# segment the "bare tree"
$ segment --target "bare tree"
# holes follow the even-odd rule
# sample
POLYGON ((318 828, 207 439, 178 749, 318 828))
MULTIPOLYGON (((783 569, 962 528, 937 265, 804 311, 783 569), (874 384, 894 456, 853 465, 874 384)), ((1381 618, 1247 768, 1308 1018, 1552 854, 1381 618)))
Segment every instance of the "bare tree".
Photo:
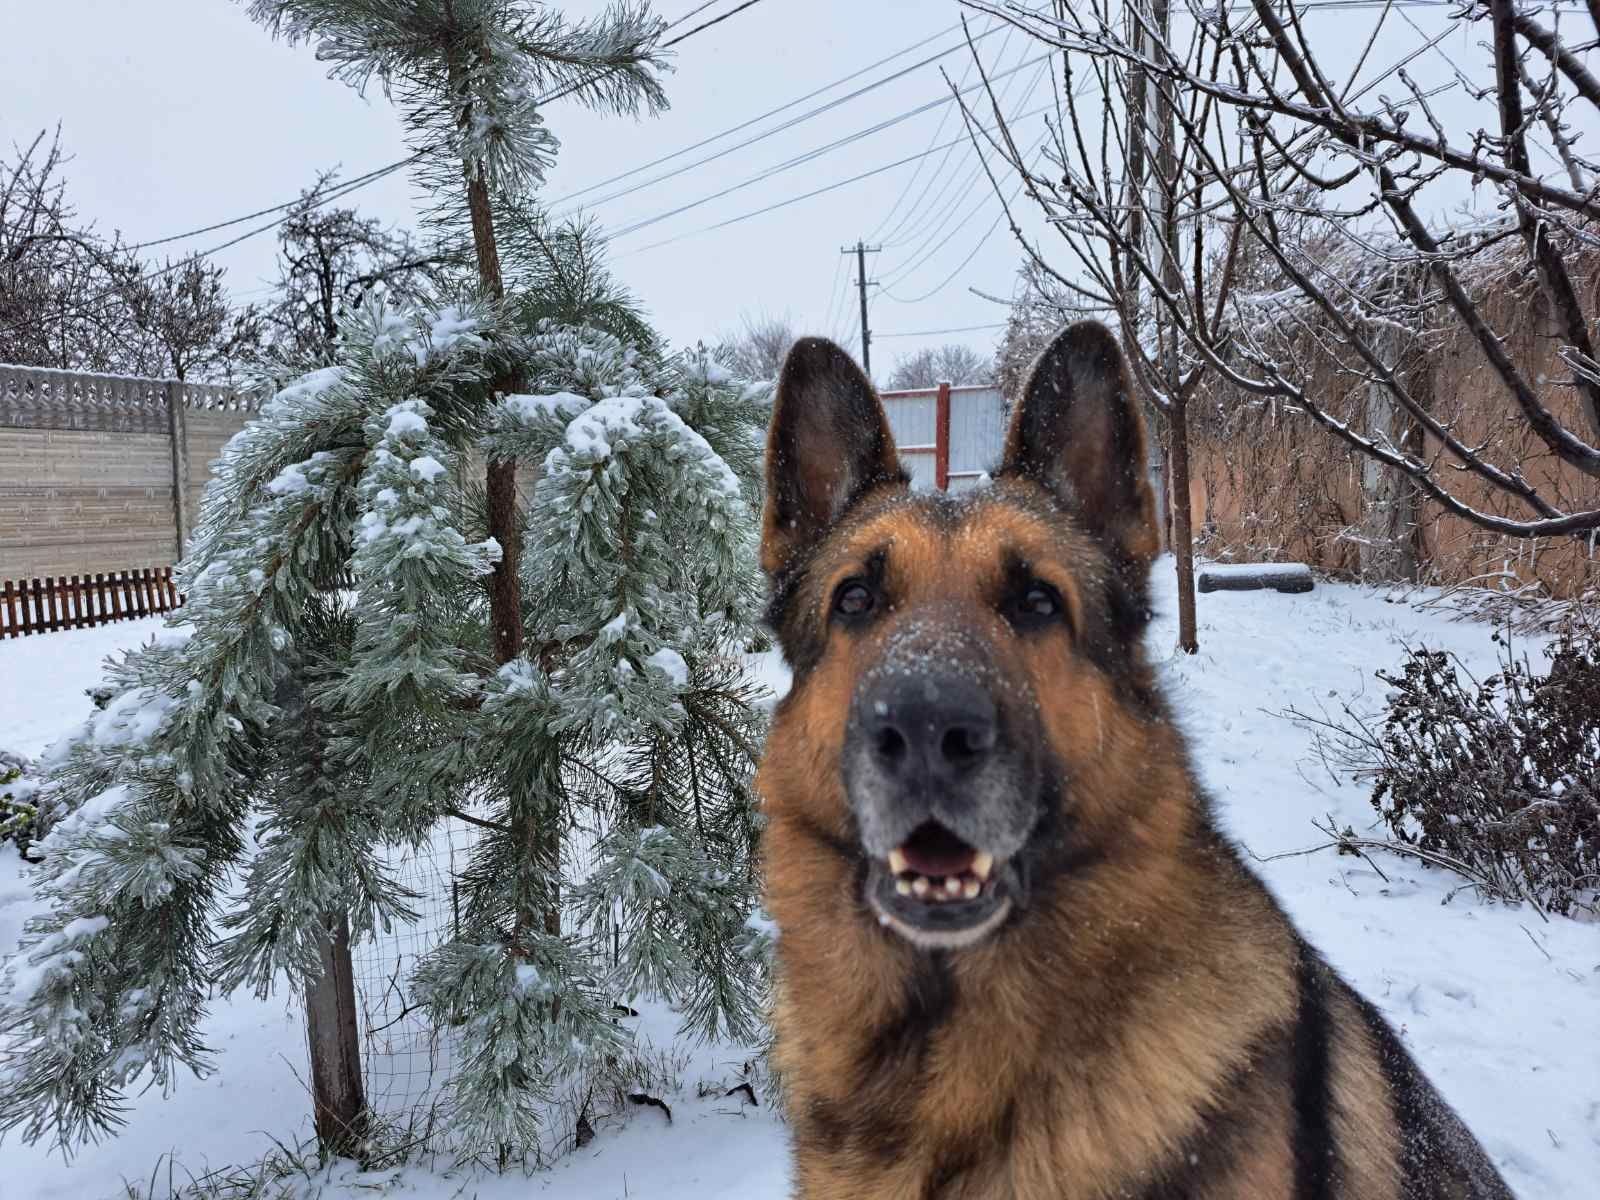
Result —
POLYGON ((119 285, 138 272, 137 262, 113 239, 104 238, 83 222, 67 200, 64 170, 68 161, 57 130, 53 136, 42 132, 24 147, 16 147, 11 162, 0 162, 0 362, 68 369, 132 372, 137 365, 129 356, 132 345, 119 285))
POLYGON ((1104 318, 1107 314, 1099 306, 1088 306, 1075 294, 1070 294, 1032 260, 1025 260, 1019 268, 1016 288, 1009 302, 997 297, 990 298, 1009 305, 1006 324, 995 353, 992 375, 1009 404, 1020 395, 1034 360, 1063 326, 1085 318, 1104 318))
MULTIPOLYGON (((1187 349, 1181 332, 1155 298, 1168 293, 1186 299, 1201 326, 1221 325, 1221 304, 1233 288, 1238 226, 1216 219, 1217 186, 1200 146, 1223 147, 1218 107, 1207 95, 1162 92, 1148 81, 1146 59, 1175 55, 1197 69, 1218 59, 1222 45, 1211 24, 1193 21, 1184 46, 1176 48, 1143 32, 1169 28, 1170 0, 1140 0, 1141 7, 1118 11, 1130 26, 1129 39, 1144 50, 1127 58, 1062 54, 1056 114, 1040 147, 1019 144, 991 93, 995 133, 983 131, 991 122, 967 111, 969 134, 1019 175, 1028 199, 1043 209, 1066 255, 1054 254, 1023 233, 998 180, 990 175, 1025 253, 1024 284, 1002 345, 1002 370, 1015 388, 1049 322, 1096 316, 1118 326, 1136 379, 1163 436, 1170 526, 1168 538, 1176 559, 1180 648, 1192 654, 1197 648, 1188 442, 1190 401, 1206 378, 1204 359, 1187 349)), ((1058 1, 1055 16, 974 3, 1063 48, 1074 19, 1073 4, 1058 1)), ((1090 0, 1095 27, 1109 30, 1118 19, 1107 0, 1090 0)))
MULTIPOLYGON (((1180 375, 1204 365, 1233 393, 1310 422, 1417 498, 1480 529, 1520 539, 1594 533, 1600 522, 1592 481, 1571 500, 1526 476, 1513 448, 1528 439, 1572 477, 1600 479, 1600 366, 1578 278, 1600 248, 1598 170, 1570 131, 1600 110, 1600 85, 1565 38, 1520 0, 1479 0, 1449 11, 1447 30, 1472 29, 1487 55, 1477 83, 1451 62, 1453 83, 1424 90, 1406 67, 1445 39, 1417 37, 1395 66, 1369 71, 1375 50, 1394 51, 1390 9, 1379 10, 1360 59, 1337 76, 1316 51, 1297 0, 1253 0, 1243 13, 1225 6, 1189 15, 1196 34, 1187 47, 1174 44, 1151 9, 1065 0, 1053 15, 998 0, 964 0, 1082 63, 1114 98, 1136 79, 1154 95, 1151 107, 1171 117, 1179 164, 1187 162, 1190 191, 1174 198, 1179 234, 1200 248, 1188 265, 1255 259, 1253 287, 1231 291, 1175 271, 1172 239, 1134 236, 1113 181, 1126 179, 1130 146, 1157 144, 1155 136, 1092 145, 1077 121, 1062 121, 1054 140, 1055 171, 1033 171, 1006 129, 998 139, 1026 191, 1071 245, 1091 239, 1118 247, 1122 260, 1099 272, 1080 255, 1075 272, 1050 267, 1041 248, 1018 233, 1030 256, 1065 285, 1122 308, 1135 281, 1150 310, 1175 334, 1180 375), (1396 365, 1395 337, 1440 328, 1476 355, 1501 396, 1504 417, 1491 436, 1472 437, 1448 407, 1431 402, 1396 365), (1565 373, 1543 373, 1511 352, 1510 324, 1522 317, 1492 303, 1508 280, 1536 280, 1535 306, 1559 345, 1565 373), (1428 216, 1442 191, 1457 197, 1474 186, 1497 193, 1488 216, 1443 228, 1428 216), (1473 123, 1447 127, 1438 96, 1446 90, 1473 123), (1337 412, 1333 400, 1354 394, 1361 400, 1337 412), (1479 113, 1492 117, 1492 130, 1476 127, 1479 113)), ((1143 353, 1135 358, 1147 385, 1163 377, 1143 353)), ((1600 10, 1590 8, 1591 34, 1600 34, 1600 10)))
POLYGON ((235 357, 255 339, 254 311, 233 312, 223 284, 223 271, 195 257, 155 267, 142 261, 114 235, 105 238, 80 219, 67 199, 64 170, 67 160, 57 136, 41 133, 8 164, 0 164, 0 361, 64 369, 176 378, 230 377, 235 357))
POLYGON ((194 378, 231 378, 235 361, 245 356, 259 338, 258 316, 253 308, 234 312, 224 284, 225 270, 196 255, 150 271, 133 274, 123 280, 119 288, 131 334, 135 335, 140 374, 183 381, 194 378))
POLYGON ((932 388, 945 381, 958 386, 991 382, 993 375, 990 360, 963 344, 951 343, 934 348, 926 348, 901 357, 896 363, 887 382, 889 390, 908 390, 932 388))
POLYGON ((741 329, 724 337, 719 348, 728 359, 729 366, 738 374, 746 378, 764 380, 776 379, 787 353, 797 338, 792 319, 786 314, 780 317, 764 313, 758 316, 747 313, 741 317, 741 329))
POLYGON ((334 361, 341 318, 369 292, 379 288, 398 298, 414 298, 451 267, 465 265, 465 256, 444 249, 417 246, 406 232, 387 229, 376 219, 360 217, 354 209, 327 205, 324 197, 338 182, 332 171, 307 190, 278 231, 278 278, 274 297, 262 313, 265 337, 276 353, 290 361, 324 364, 334 361))

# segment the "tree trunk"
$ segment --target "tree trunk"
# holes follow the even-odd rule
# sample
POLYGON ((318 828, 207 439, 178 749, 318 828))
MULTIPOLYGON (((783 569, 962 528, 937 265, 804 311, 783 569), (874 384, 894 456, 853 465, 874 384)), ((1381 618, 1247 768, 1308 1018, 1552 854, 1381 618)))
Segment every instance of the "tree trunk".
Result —
MULTIPOLYGON (((504 664, 522 655, 524 643, 519 576, 521 534, 517 510, 516 460, 489 461, 486 474, 486 485, 489 534, 498 541, 503 555, 490 578, 489 589, 492 643, 496 660, 504 664)), ((463 174, 481 287, 486 296, 501 302, 505 295, 488 184, 480 166, 463 163, 463 174)), ((561 844, 560 827, 553 821, 543 830, 534 804, 528 803, 523 835, 530 863, 544 861, 550 864, 552 898, 557 894, 561 844)), ((552 936, 560 933, 560 905, 554 899, 542 916, 543 929, 552 936)), ((493 380, 494 391, 504 394, 515 389, 517 378, 509 375, 493 380)), ((514 942, 529 927, 535 913, 517 912, 514 942)), ((463 121, 470 120, 470 113, 463 113, 463 121)))
POLYGON ((174 562, 181 562, 185 555, 189 531, 186 507, 188 488, 188 458, 186 416, 183 405, 183 382, 179 380, 167 382, 164 389, 168 408, 168 433, 171 455, 173 510, 176 553, 174 562))
POLYGON ((359 1158, 368 1129, 359 1052, 359 1037, 347 918, 341 914, 328 919, 328 933, 321 943, 321 976, 307 980, 305 994, 315 1129, 323 1156, 359 1158))
POLYGON ((1170 443, 1170 430, 1164 430, 1165 435, 1159 442, 1160 476, 1162 486, 1158 498, 1158 518, 1162 525, 1162 535, 1164 543, 1170 548, 1174 546, 1172 490, 1173 485, 1172 462, 1170 443))
MULTIPOLYGON (((1171 324, 1160 339, 1164 385, 1169 398, 1170 492, 1172 499, 1172 547, 1175 554, 1179 613, 1178 649, 1190 654, 1198 652, 1187 424, 1187 397, 1183 392, 1178 355, 1178 328, 1171 324)), ((1176 148, 1175 116, 1164 92, 1157 91, 1159 130, 1155 198, 1161 213, 1158 252, 1164 289, 1175 295, 1183 290, 1177 209, 1180 184, 1176 148)), ((1154 19, 1163 47, 1170 35, 1170 0, 1154 0, 1154 19)))
MULTIPOLYGON (((1417 512, 1415 490, 1410 480, 1370 457, 1363 457, 1361 465, 1362 489, 1361 536, 1358 545, 1358 561, 1362 581, 1372 583, 1416 581, 1419 567, 1416 551, 1417 512)), ((1370 435, 1399 447, 1414 441, 1412 431, 1415 425, 1399 408, 1387 388, 1375 381, 1368 382, 1366 400, 1366 424, 1370 435)), ((1383 329, 1373 335, 1374 349, 1391 371, 1397 367, 1399 356, 1398 337, 1393 329, 1383 329)))
POLYGON ((1187 400, 1177 388, 1173 390, 1170 417, 1171 465, 1170 492, 1172 499, 1172 544, 1176 561, 1179 625, 1177 648, 1192 655, 1198 651, 1189 464, 1187 433, 1187 400))
MULTIPOLYGON (((521 548, 521 534, 517 514, 516 459, 492 461, 487 466, 486 483, 489 534, 500 544, 502 555, 489 580, 491 630, 496 661, 503 664, 517 658, 524 649, 518 578, 521 548)), ((467 165, 464 169, 467 197, 481 286, 485 294, 498 302, 505 297, 488 189, 481 172, 467 165)), ((512 377, 497 378, 492 385, 498 393, 511 390, 516 382, 512 377)))

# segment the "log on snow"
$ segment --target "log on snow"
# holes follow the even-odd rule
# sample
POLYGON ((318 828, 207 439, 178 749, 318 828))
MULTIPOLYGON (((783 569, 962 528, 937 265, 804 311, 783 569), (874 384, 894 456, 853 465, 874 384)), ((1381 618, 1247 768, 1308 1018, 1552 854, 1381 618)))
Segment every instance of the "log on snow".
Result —
POLYGON ((1313 590, 1314 580, 1310 567, 1301 563, 1261 563, 1257 564, 1213 564, 1203 567, 1197 574, 1197 590, 1202 593, 1217 591, 1240 591, 1270 588, 1281 593, 1303 593, 1313 590))

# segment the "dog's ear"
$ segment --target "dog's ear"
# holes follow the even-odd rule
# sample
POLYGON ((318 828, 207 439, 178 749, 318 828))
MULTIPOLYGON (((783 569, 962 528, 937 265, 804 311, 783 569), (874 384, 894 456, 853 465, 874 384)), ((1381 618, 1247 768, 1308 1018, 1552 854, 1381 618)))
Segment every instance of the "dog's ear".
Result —
POLYGON ((1058 496, 1094 535, 1128 563, 1146 566, 1161 549, 1153 494, 1147 479, 1145 427, 1116 337, 1101 323, 1086 320, 1063 329, 1035 361, 1008 429, 1001 472, 1031 478, 1058 496))
POLYGON ((779 378, 766 452, 766 490, 761 557, 763 568, 771 575, 818 540, 862 493, 878 483, 903 481, 886 415, 869 379, 842 348, 825 338, 803 338, 796 342, 787 356, 779 378))

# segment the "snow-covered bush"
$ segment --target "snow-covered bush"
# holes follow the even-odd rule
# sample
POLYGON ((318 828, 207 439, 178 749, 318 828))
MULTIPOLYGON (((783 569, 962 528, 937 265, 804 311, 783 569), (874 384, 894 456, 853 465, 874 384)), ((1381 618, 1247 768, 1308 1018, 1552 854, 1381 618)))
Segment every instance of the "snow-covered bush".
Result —
POLYGON ((1486 894, 1504 900, 1525 900, 1556 914, 1595 906, 1600 892, 1600 640, 1593 632, 1567 630, 1547 648, 1548 671, 1539 675, 1502 640, 1501 671, 1479 682, 1448 654, 1421 648, 1409 652, 1398 673, 1379 673, 1391 689, 1381 723, 1359 734, 1375 784, 1371 801, 1398 844, 1430 863, 1457 869, 1486 894))
POLYGON ((0 843, 13 842, 25 858, 29 856, 30 843, 37 834, 38 813, 36 804, 37 780, 33 777, 32 764, 21 756, 0 748, 0 843))

